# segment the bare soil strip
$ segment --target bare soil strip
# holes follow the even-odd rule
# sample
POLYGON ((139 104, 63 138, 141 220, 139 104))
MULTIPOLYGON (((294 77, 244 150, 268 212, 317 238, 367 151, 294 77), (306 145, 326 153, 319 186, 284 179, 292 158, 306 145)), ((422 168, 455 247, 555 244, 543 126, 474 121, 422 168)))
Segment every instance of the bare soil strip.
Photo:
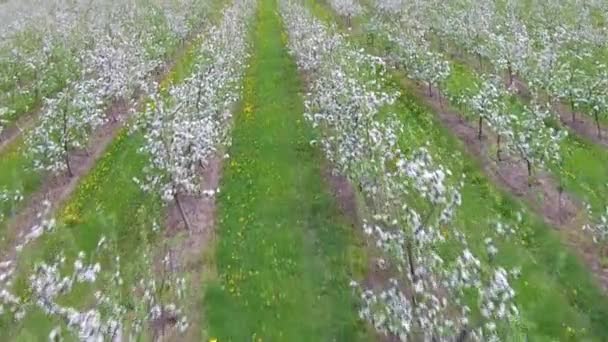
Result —
POLYGON ((508 156, 503 156, 499 161, 487 151, 491 148, 496 148, 495 137, 486 126, 482 140, 478 140, 478 130, 476 126, 466 120, 462 115, 445 104, 441 104, 437 96, 429 97, 426 86, 413 83, 402 77, 398 77, 402 85, 413 93, 425 105, 435 113, 439 122, 463 143, 465 150, 477 160, 485 174, 496 184, 516 197, 526 202, 547 223, 557 228, 569 246, 574 249, 597 278, 604 290, 608 290, 608 269, 601 264, 601 254, 591 237, 581 231, 581 227, 588 219, 580 201, 567 192, 560 192, 559 184, 549 173, 542 171, 537 172, 532 187, 528 187, 528 174, 525 162, 508 156))
POLYGON ((604 124, 600 123, 601 136, 598 136, 597 131, 597 127, 595 121, 587 115, 582 113, 576 113, 574 122, 572 119, 571 111, 564 104, 560 104, 554 107, 560 117, 562 124, 566 125, 570 130, 579 136, 587 139, 596 144, 608 147, 608 128, 604 124))
MULTIPOLYGON (((172 267, 170 271, 187 277, 192 289, 202 288, 202 284, 205 279, 214 275, 213 267, 208 259, 209 255, 209 249, 212 245, 215 238, 216 216, 216 196, 221 179, 223 158, 218 154, 208 161, 205 169, 200 171, 202 196, 185 196, 180 198, 183 209, 189 220, 192 230, 187 231, 178 207, 173 203, 167 209, 165 220, 166 231, 163 238, 165 242, 170 243, 169 250, 160 252, 155 256, 157 268, 161 268, 161 261, 168 253, 172 267)), ((162 325, 154 325, 155 335, 161 336, 162 340, 171 341, 179 340, 190 341, 203 340, 202 331, 194 324, 185 334, 180 334, 171 326, 170 322, 166 322, 162 325)), ((199 300, 195 300, 188 304, 189 320, 193 322, 202 322, 199 300)), ((193 294, 192 298, 200 299, 200 296, 193 294)))

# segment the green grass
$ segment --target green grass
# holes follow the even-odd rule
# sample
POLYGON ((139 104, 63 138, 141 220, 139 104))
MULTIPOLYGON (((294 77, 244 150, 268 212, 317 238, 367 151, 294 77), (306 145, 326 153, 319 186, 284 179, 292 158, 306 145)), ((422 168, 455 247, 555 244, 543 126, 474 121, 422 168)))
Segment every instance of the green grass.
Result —
MULTIPOLYGON (((147 162, 146 157, 137 152, 142 140, 137 137, 130 137, 124 132, 111 146, 89 175, 83 179, 72 198, 58 216, 60 225, 55 231, 44 236, 23 251, 20 257, 19 267, 15 283, 17 292, 26 295, 28 273, 38 260, 50 260, 63 250, 71 261, 80 250, 89 253, 94 250, 101 236, 105 236, 117 243, 119 254, 126 263, 134 258, 140 243, 140 229, 149 228, 152 220, 160 218, 160 211, 149 209, 159 207, 159 199, 154 196, 143 196, 141 191, 131 178, 141 176, 142 169, 147 162)), ((0 322, 0 328, 16 340, 25 340, 35 335, 37 340, 45 340, 50 329, 43 329, 59 324, 37 310, 24 319, 22 324, 13 325, 7 322, 0 322)), ((86 291, 78 291, 63 299, 70 303, 82 303, 90 300, 93 288, 86 291)), ((129 282, 137 273, 127 273, 125 282, 129 282)), ((103 259, 103 266, 110 265, 110 259, 103 259)))
POLYGON ((207 288, 205 311, 210 337, 223 341, 352 341, 369 339, 362 324, 358 323, 355 304, 348 283, 365 260, 355 242, 354 234, 341 217, 321 175, 323 162, 320 152, 310 146, 311 132, 302 115, 303 109, 299 79, 295 64, 287 54, 276 2, 272 0, 261 0, 254 37, 255 49, 245 84, 245 97, 241 110, 236 116, 230 160, 225 167, 218 207, 218 241, 216 256, 219 279, 207 288))
MULTIPOLYGON (((52 96, 64 88, 68 79, 78 78, 79 68, 76 60, 69 50, 62 47, 56 47, 50 52, 48 63, 40 67, 41 69, 35 72, 21 60, 16 63, 0 63, 2 69, 5 82, 0 82, 0 104, 10 110, 11 114, 4 118, 9 124, 15 121, 28 112, 34 111, 41 105, 44 98, 52 96), (16 75, 19 75, 19 82, 16 75)), ((42 40, 39 33, 23 32, 15 43, 19 45, 27 51, 42 49, 42 40)), ((1 51, 5 55, 7 51, 1 51)))
MULTIPOLYGON (((26 200, 40 186, 42 178, 41 174, 32 169, 33 164, 31 160, 28 156, 24 155, 23 150, 25 145, 20 138, 0 153, 0 191, 5 190, 12 192, 17 190, 21 192, 26 200)), ((0 235, 2 238, 0 241, 0 248, 4 246, 8 242, 6 234, 6 225, 9 218, 15 214, 22 206, 24 202, 16 203, 12 201, 0 202, 0 213, 4 215, 5 219, 0 221, 0 235)))
MULTIPOLYGON (((384 90, 400 90, 403 94, 394 106, 389 109, 398 114, 403 121, 406 132, 399 140, 405 150, 428 143, 434 156, 444 165, 467 176, 462 193, 463 201, 454 225, 468 234, 471 248, 483 256, 483 237, 493 231, 489 223, 497 219, 507 224, 516 225, 516 212, 521 212, 524 220, 519 231, 511 240, 500 243, 498 261, 509 267, 522 266, 522 276, 513 284, 517 294, 516 301, 521 313, 521 324, 508 336, 517 341, 519 336, 526 336, 531 341, 573 341, 588 340, 603 341, 608 339, 608 301, 600 291, 590 273, 563 243, 556 232, 509 194, 499 189, 483 174, 477 161, 464 152, 464 147, 461 142, 439 124, 433 113, 421 104, 421 100, 416 98, 406 89, 401 86, 400 75, 384 83, 384 90)), ((318 17, 326 21, 333 21, 334 15, 327 6, 309 2, 309 6, 318 17)), ((365 46, 365 31, 351 39, 360 46, 365 46)), ((461 74, 462 80, 470 79, 470 74, 461 74)), ((463 82, 456 87, 461 90, 463 82)), ((358 32, 356 26, 352 32, 358 32)))

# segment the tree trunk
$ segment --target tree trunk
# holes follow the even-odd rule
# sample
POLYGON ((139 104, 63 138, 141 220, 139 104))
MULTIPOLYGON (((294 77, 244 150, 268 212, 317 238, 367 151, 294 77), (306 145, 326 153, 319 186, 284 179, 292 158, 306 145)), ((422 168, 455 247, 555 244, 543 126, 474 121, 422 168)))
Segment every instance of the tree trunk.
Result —
POLYGON ((480 53, 477 53, 478 60, 479 64, 480 72, 483 72, 483 62, 482 57, 480 53))
POLYGON ((203 86, 201 81, 201 85, 200 83, 199 88, 197 93, 196 106, 197 110, 200 110, 200 101, 202 94, 202 92, 203 86))
POLYGON ((431 82, 428 82, 428 96, 432 98, 433 97, 432 90, 432 86, 431 82))
POLYGON ((481 116, 479 117, 478 132, 478 140, 480 140, 481 142, 482 137, 482 133, 483 117, 481 116))
POLYGON ((174 196, 174 199, 179 210, 186 227, 186 228, 190 233, 191 229, 191 225, 184 210, 178 195, 177 192, 174 196))
MULTIPOLYGON (((39 85, 37 83, 34 88, 35 95, 35 99, 38 100, 40 97, 39 85)), ((37 80, 38 80, 38 74, 36 70, 34 73, 34 79, 37 80)))
POLYGON ((576 119, 576 115, 574 105, 574 101, 571 96, 570 100, 571 114, 572 118, 572 122, 574 123, 576 119))
POLYGON ((501 142, 501 135, 499 134, 497 134, 497 149, 496 154, 498 162, 499 161, 501 161, 501 154, 500 156, 501 148, 500 146, 501 142))
POLYGON ((69 177, 72 178, 74 175, 71 166, 69 156, 68 132, 68 127, 67 108, 67 104, 65 108, 64 106, 63 115, 63 132, 62 137, 63 143, 64 161, 66 165, 69 177))
POLYGON ((466 342, 469 333, 467 328, 465 327, 463 327, 460 332, 457 338, 456 337, 456 342, 466 342))
POLYGON ((526 160, 527 167, 528 173, 528 187, 531 188, 532 186, 532 166, 531 162, 527 159, 526 160))
POLYGON ((560 179, 560 183, 558 187, 558 208, 559 220, 561 223, 562 219, 562 214, 561 216, 562 208, 562 200, 564 188, 563 187, 561 180, 560 179))
POLYGON ((596 110, 596 112, 594 114, 595 121, 597 130, 598 138, 601 139, 601 128, 599 120, 599 115, 596 110))
MULTIPOLYGON (((406 244, 406 249, 408 260, 409 271, 411 278, 411 280, 413 284, 417 281, 416 277, 414 260, 413 259, 413 254, 412 250, 413 248, 412 241, 408 240, 406 244)), ((415 307, 417 306, 416 295, 414 290, 412 293, 412 298, 411 298, 413 306, 415 307)))
POLYGON ((509 61, 508 66, 509 83, 509 87, 511 87, 513 83, 513 73, 511 64, 509 61))

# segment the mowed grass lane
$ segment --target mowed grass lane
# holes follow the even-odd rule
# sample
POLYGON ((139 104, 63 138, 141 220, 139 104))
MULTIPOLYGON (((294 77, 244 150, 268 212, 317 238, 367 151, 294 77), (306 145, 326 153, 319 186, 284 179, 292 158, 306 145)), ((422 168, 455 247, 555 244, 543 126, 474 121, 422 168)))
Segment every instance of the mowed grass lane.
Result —
POLYGON ((356 245, 355 233, 345 222, 326 187, 322 174, 323 161, 320 152, 309 144, 313 132, 302 117, 303 109, 299 78, 295 64, 288 54, 275 0, 261 0, 253 35, 254 52, 246 79, 244 100, 235 118, 231 156, 226 162, 218 205, 218 240, 216 248, 218 279, 206 288, 205 306, 210 338, 222 341, 354 341, 369 339, 362 324, 358 322, 355 302, 348 284, 353 274, 364 262, 364 256, 356 245))

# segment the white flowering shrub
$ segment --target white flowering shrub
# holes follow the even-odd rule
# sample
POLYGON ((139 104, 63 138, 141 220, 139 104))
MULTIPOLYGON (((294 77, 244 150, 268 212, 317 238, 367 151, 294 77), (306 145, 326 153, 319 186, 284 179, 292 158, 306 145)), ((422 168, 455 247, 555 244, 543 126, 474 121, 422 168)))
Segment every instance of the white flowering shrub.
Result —
POLYGON ((76 84, 73 90, 59 94, 57 98, 47 100, 45 107, 41 113, 39 123, 27 136, 28 151, 33 157, 35 169, 57 173, 67 171, 69 176, 73 176, 73 172, 69 157, 71 152, 77 149, 86 149, 90 135, 104 123, 103 113, 98 106, 100 101, 94 92, 90 97, 92 83, 76 84))
MULTIPOLYGON (((102 237, 93 253, 88 256, 81 251, 70 263, 64 253, 60 253, 50 262, 40 262, 36 264, 28 279, 28 290, 26 296, 15 296, 8 286, 0 288, 0 315, 9 315, 14 321, 22 321, 31 311, 38 310, 62 323, 49 332, 49 339, 53 341, 60 338, 64 333, 62 327, 67 328, 67 333, 81 341, 107 341, 136 340, 143 336, 147 336, 158 327, 165 329, 174 328, 179 332, 184 332, 189 326, 188 318, 181 308, 186 298, 186 281, 170 268, 169 256, 162 258, 159 273, 146 271, 140 272, 133 284, 125 284, 120 265, 120 256, 113 257, 108 269, 104 269, 98 260, 116 252, 106 238, 102 237), (83 283, 95 289, 92 302, 84 308, 80 308, 64 305, 62 300, 83 283)), ((151 246, 146 243, 142 248, 136 262, 143 270, 155 267, 151 258, 151 246)))
POLYGON ((547 165, 557 165, 561 159, 561 143, 567 135, 567 131, 554 128, 546 125, 546 121, 550 120, 553 116, 551 112, 538 105, 533 105, 533 107, 526 107, 523 114, 516 117, 513 121, 513 138, 508 142, 510 150, 515 151, 526 164, 529 178, 533 177, 534 168, 547 165))
POLYGON ((205 168, 207 162, 218 150, 219 146, 229 144, 229 128, 231 107, 239 98, 241 80, 245 70, 248 49, 247 38, 248 23, 255 9, 253 0, 237 1, 224 11, 222 22, 205 32, 205 39, 196 52, 198 57, 193 73, 182 84, 170 87, 168 94, 154 94, 143 115, 137 123, 137 128, 143 132, 145 140, 140 151, 150 156, 150 164, 145 168, 146 178, 142 180, 136 180, 143 190, 158 193, 165 202, 175 201, 188 230, 192 228, 180 201, 180 196, 201 196, 201 168, 205 168))

